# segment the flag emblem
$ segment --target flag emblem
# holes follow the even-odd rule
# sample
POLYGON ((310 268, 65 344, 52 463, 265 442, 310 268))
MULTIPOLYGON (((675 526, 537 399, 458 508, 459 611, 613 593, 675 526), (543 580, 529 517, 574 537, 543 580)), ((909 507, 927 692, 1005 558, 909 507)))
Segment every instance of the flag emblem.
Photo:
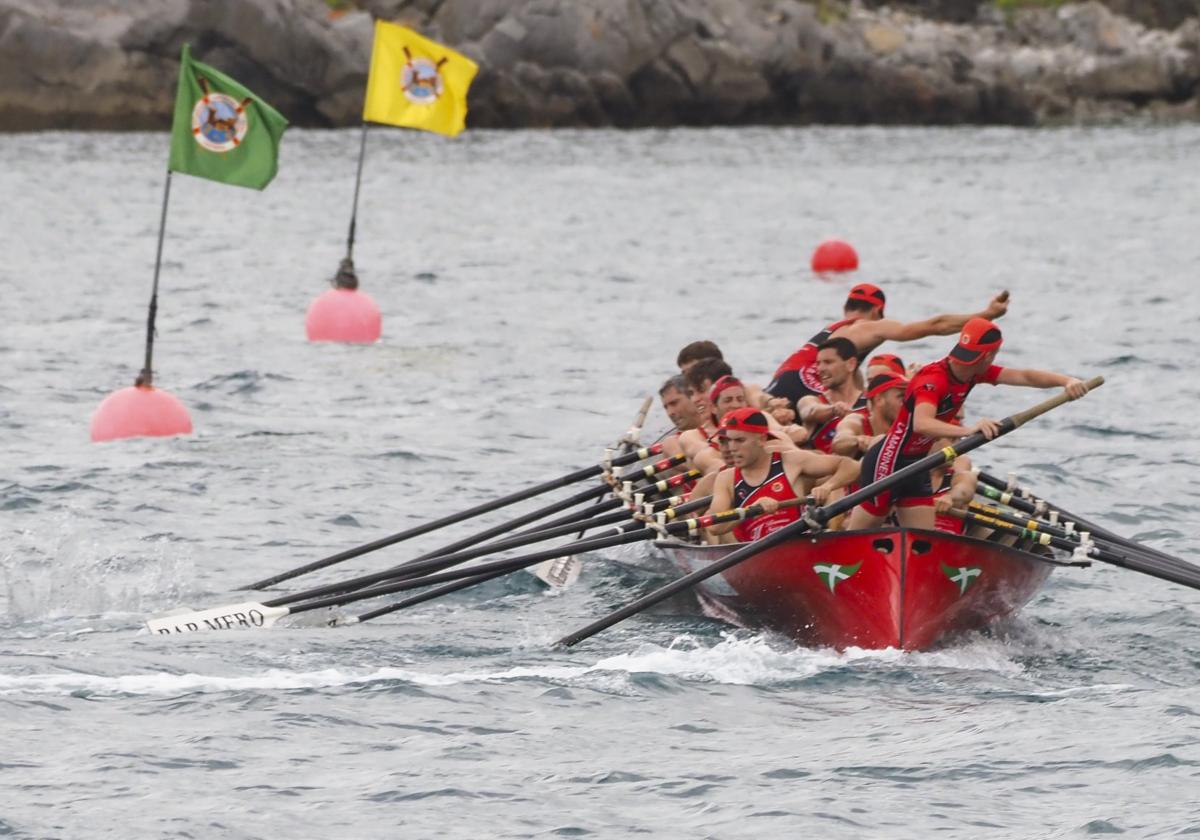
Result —
POLYGON ((982 573, 981 567, 955 567, 942 563, 941 570, 950 581, 958 586, 960 591, 960 596, 964 594, 968 589, 982 573))
POLYGON ((279 144, 288 122, 283 116, 242 84, 215 68, 192 58, 189 47, 185 44, 182 49, 172 129, 168 170, 224 183, 262 190, 277 173, 279 144))
POLYGON ((444 84, 440 71, 441 66, 446 63, 447 58, 443 57, 435 63, 428 58, 420 57, 413 57, 408 47, 404 47, 406 62, 401 75, 401 87, 406 98, 415 104, 422 105, 433 104, 443 94, 444 84))
POLYGON ((852 577, 862 565, 861 561, 853 565, 835 564, 814 564, 813 569, 816 574, 825 581, 831 593, 835 591, 836 587, 839 583, 852 577))
POLYGON ((464 130, 469 88, 478 68, 474 61, 444 45, 428 39, 408 28, 377 19, 363 112, 364 121, 417 129, 453 136, 464 130))
POLYGON ((251 101, 248 97, 239 102, 226 94, 208 92, 207 80, 200 78, 201 86, 207 94, 197 102, 192 112, 192 133, 197 143, 206 150, 218 153, 228 152, 240 145, 248 130, 248 120, 245 107, 251 101))

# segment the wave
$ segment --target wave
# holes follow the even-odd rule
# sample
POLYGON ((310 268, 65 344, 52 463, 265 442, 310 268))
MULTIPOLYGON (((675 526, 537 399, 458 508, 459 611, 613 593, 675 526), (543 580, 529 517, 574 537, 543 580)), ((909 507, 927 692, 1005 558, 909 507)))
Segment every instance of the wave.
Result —
POLYGON ((608 656, 590 664, 562 664, 547 662, 505 668, 438 673, 398 667, 385 667, 361 671, 335 668, 307 671, 266 670, 259 673, 236 675, 157 673, 109 675, 71 673, 0 675, 0 695, 41 694, 72 695, 174 695, 221 692, 319 690, 354 686, 385 690, 398 683, 421 687, 443 687, 461 684, 533 680, 559 685, 619 692, 629 689, 639 676, 646 675, 729 685, 776 686, 805 680, 832 671, 884 668, 985 671, 1005 677, 1022 676, 1026 669, 1013 659, 1010 650, 997 640, 981 639, 959 648, 915 654, 897 650, 866 650, 853 648, 843 651, 798 648, 770 637, 726 634, 718 644, 705 646, 690 636, 679 637, 667 647, 644 643, 632 652, 608 656))

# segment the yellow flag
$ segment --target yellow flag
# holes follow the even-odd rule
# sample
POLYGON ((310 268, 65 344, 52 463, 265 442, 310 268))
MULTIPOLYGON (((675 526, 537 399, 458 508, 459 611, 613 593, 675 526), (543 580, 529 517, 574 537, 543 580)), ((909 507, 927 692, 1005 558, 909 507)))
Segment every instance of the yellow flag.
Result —
POLYGON ((464 129, 467 110, 467 91, 479 67, 473 61, 402 26, 376 20, 373 49, 363 113, 364 121, 414 128, 454 136, 464 129))

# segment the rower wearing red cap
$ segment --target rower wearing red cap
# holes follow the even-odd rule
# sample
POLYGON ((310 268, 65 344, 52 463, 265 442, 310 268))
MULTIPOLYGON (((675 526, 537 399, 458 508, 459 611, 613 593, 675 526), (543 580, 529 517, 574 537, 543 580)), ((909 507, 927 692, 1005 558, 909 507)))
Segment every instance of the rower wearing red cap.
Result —
POLYGON ((889 374, 900 377, 907 378, 907 370, 901 358, 893 354, 877 354, 868 359, 866 374, 868 379, 883 374, 889 374))
POLYGON ((817 348, 831 338, 843 336, 854 343, 860 366, 880 344, 888 340, 906 342, 937 335, 951 335, 957 332, 973 317, 998 318, 1007 312, 1008 292, 1003 292, 996 296, 982 313, 970 314, 943 314, 921 321, 905 323, 884 317, 885 294, 873 284, 863 283, 852 288, 844 305, 844 319, 831 324, 814 336, 780 366, 766 391, 773 396, 787 398, 794 407, 803 396, 822 392, 816 369, 817 348))
POLYGON ((703 400, 693 400, 696 404, 704 406, 710 413, 702 417, 696 428, 680 435, 679 441, 682 452, 686 455, 691 466, 707 474, 717 472, 725 466, 716 439, 719 424, 717 418, 730 411, 747 405, 743 384, 730 374, 724 374, 715 382, 703 400))
POLYGON ((872 377, 865 393, 867 404, 867 412, 855 412, 846 416, 837 428, 837 432, 831 444, 832 453, 858 459, 876 442, 876 437, 889 430, 899 412, 908 383, 907 379, 887 373, 872 377))
MULTIPOLYGON (((981 383, 1046 388, 1063 387, 1071 399, 1077 399, 1087 392, 1081 380, 1058 373, 1028 369, 1003 368, 992 364, 1002 344, 1002 333, 995 324, 985 318, 972 318, 963 327, 958 341, 947 357, 921 369, 909 382, 899 413, 886 435, 867 452, 862 463, 861 483, 864 487, 927 455, 940 437, 955 440, 978 431, 991 440, 999 429, 995 420, 985 419, 968 428, 949 422, 956 416, 973 387, 981 383)), ((928 471, 922 473, 857 506, 849 518, 848 529, 863 529, 879 526, 894 507, 902 527, 934 529, 933 493, 928 471)))
POLYGON ((758 505, 764 510, 763 515, 737 523, 710 526, 708 533, 719 536, 732 530, 739 541, 748 541, 760 538, 799 519, 803 507, 780 508, 780 502, 812 496, 819 505, 828 501, 833 493, 854 481, 858 475, 858 465, 849 459, 796 449, 773 453, 766 447, 770 428, 762 410, 747 407, 730 412, 722 420, 720 432, 727 437, 733 468, 721 471, 714 484, 711 511, 758 505))
POLYGON ((841 421, 852 413, 865 413, 867 406, 858 378, 858 361, 854 344, 845 338, 833 338, 819 345, 817 359, 817 369, 823 390, 821 394, 804 396, 797 406, 800 418, 809 432, 809 441, 813 449, 828 454, 832 452, 831 445, 841 421))

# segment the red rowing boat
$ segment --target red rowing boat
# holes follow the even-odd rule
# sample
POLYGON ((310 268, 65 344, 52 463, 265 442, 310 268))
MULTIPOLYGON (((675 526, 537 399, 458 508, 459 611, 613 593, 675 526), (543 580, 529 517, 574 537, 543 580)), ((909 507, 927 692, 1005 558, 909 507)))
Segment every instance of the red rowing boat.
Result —
MULTIPOLYGON (((742 627, 763 627, 784 633, 809 646, 928 649, 950 634, 974 630, 1017 610, 1032 598, 1055 566, 1075 564, 988 541, 933 531, 889 528, 854 532, 828 532, 787 541, 700 583, 696 590, 706 614, 742 627)), ((703 568, 738 546, 697 546, 671 541, 657 544, 675 564, 687 572, 703 568)))

